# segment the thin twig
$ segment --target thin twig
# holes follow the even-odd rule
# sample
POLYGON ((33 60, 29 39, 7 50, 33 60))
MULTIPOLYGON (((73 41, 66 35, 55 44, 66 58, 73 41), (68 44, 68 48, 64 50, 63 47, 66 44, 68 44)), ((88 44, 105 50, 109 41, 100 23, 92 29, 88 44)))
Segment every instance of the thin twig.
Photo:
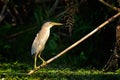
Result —
POLYGON ((18 32, 5 37, 5 38, 10 39, 15 37, 21 34, 25 33, 34 29, 38 27, 34 27, 27 29, 28 30, 20 31, 18 32))
POLYGON ((113 56, 114 55, 111 55, 105 66, 102 68, 102 71, 104 71, 108 69, 110 61, 112 60, 113 56))
POLYGON ((55 16, 55 18, 57 18, 65 14, 66 11, 64 11, 60 13, 55 16))
POLYGON ((103 0, 99 0, 100 2, 109 7, 112 8, 112 9, 117 11, 120 12, 120 8, 114 6, 109 4, 103 0))
POLYGON ((59 0, 56 0, 54 3, 54 4, 50 10, 49 13, 52 14, 53 14, 59 2, 59 0))
POLYGON ((27 74, 30 75, 36 71, 37 70, 45 66, 51 62, 64 54, 79 44, 91 36, 103 27, 107 24, 111 22, 113 20, 119 16, 120 16, 120 12, 116 14, 107 20, 95 29, 85 36, 70 46, 61 52, 57 55, 53 57, 46 61, 46 64, 38 66, 38 67, 32 70, 27 74))

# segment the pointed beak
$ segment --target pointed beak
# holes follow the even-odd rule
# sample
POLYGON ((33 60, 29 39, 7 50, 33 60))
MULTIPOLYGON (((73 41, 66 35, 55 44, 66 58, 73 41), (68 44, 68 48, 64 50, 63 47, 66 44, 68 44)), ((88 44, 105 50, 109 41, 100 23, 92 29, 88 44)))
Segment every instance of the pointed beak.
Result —
POLYGON ((62 25, 64 24, 60 23, 52 22, 53 25, 62 25))

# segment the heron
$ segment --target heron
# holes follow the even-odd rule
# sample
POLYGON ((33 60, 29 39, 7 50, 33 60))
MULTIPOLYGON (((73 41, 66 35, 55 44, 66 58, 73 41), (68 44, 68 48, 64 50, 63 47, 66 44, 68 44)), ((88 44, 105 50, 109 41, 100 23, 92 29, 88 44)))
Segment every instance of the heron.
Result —
POLYGON ((50 30, 53 26, 58 25, 64 25, 61 23, 51 22, 47 22, 43 24, 40 31, 38 32, 32 44, 31 53, 32 55, 35 54, 34 61, 34 67, 35 69, 37 65, 36 64, 37 58, 41 59, 42 60, 42 64, 45 64, 46 62, 41 56, 41 54, 45 47, 45 45, 50 35, 50 30))

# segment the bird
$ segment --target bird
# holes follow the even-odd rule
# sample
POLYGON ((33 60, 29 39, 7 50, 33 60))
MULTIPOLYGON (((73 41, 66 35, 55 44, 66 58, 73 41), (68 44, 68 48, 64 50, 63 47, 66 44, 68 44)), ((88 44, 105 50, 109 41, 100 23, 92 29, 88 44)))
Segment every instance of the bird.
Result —
POLYGON ((41 59, 42 60, 42 64, 45 64, 47 62, 40 56, 45 47, 47 41, 50 35, 50 30, 53 26, 58 25, 64 25, 62 23, 50 22, 46 22, 42 25, 41 29, 37 34, 32 44, 31 50, 31 54, 34 55, 35 53, 34 62, 34 68, 36 68, 37 67, 36 62, 37 62, 37 58, 41 59))

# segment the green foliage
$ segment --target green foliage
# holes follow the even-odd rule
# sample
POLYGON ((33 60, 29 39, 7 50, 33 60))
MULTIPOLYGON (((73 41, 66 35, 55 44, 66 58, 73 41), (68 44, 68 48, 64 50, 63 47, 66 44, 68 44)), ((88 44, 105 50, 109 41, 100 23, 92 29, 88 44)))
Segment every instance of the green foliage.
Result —
POLYGON ((44 18, 44 12, 43 14, 42 10, 40 6, 36 6, 35 11, 34 13, 35 17, 36 20, 38 25, 42 24, 41 23, 42 20, 43 22, 44 18))
MULTIPOLYGON (((1 70, 8 72, 13 72, 17 70, 21 70, 17 72, 22 72, 21 69, 24 68, 31 68, 34 59, 33 59, 31 53, 30 55, 31 47, 32 43, 37 33, 40 29, 42 27, 40 27, 43 23, 44 22, 48 20, 58 22, 62 22, 62 17, 55 18, 56 15, 61 14, 57 11, 64 11, 64 9, 65 5, 61 4, 59 4, 59 6, 55 12, 51 16, 49 13, 50 8, 53 3, 48 1, 50 4, 45 3, 44 0, 43 1, 43 3, 38 4, 32 3, 28 0, 29 1, 24 1, 18 2, 11 0, 8 7, 11 11, 12 16, 13 15, 12 19, 8 14, 9 17, 5 18, 5 20, 0 25, 0 54, 0 61, 3 62, 14 62, 15 60, 15 63, 8 65, 4 65, 5 67, 9 66, 6 71, 5 69, 1 68, 1 70), (14 12, 12 12, 11 8, 13 9, 16 4, 17 6, 16 11, 17 9, 19 13, 18 17, 14 12), (16 23, 15 21, 16 26, 13 26, 11 21, 7 20, 7 18, 12 20, 15 16, 16 21, 16 23), (24 24, 20 24, 20 18, 22 19, 23 23, 24 24), (25 14, 23 9, 25 9, 27 13, 25 14), (21 62, 21 65, 18 64, 18 62, 21 62), (62 10, 57 10, 60 8, 62 10), (14 68, 15 70, 11 70, 14 68), (30 66, 26 65, 29 64, 30 66), (30 10, 31 12, 28 11, 30 10)), ((73 27, 72 35, 70 36, 68 35, 64 36, 60 34, 57 32, 61 31, 60 33, 66 34, 68 29, 64 26, 61 26, 65 28, 52 28, 50 37, 45 47, 45 49, 42 53, 42 57, 46 60, 56 55, 63 50, 90 32, 103 22, 107 17, 112 15, 111 10, 106 9, 100 5, 96 5, 99 4, 95 1, 94 0, 89 3, 85 2, 90 5, 85 6, 81 6, 80 12, 75 15, 74 16, 75 23, 73 27), (61 30, 63 29, 67 30, 65 32, 61 30), (110 15, 107 13, 111 13, 110 15)), ((92 66, 92 68, 99 68, 103 67, 103 65, 107 60, 109 56, 110 50, 114 43, 113 41, 109 42, 111 37, 113 33, 113 28, 109 29, 104 28, 106 29, 101 30, 71 50, 67 52, 68 53, 64 55, 59 58, 52 63, 51 62, 50 67, 60 67, 66 68, 67 67, 76 69, 77 68, 86 67, 92 66), (109 39, 108 37, 109 33, 110 33, 111 33, 109 39), (106 34, 107 30, 109 32, 106 34)), ((84 70, 80 70, 81 71, 73 72, 68 70, 68 73, 65 69, 65 73, 64 75, 64 71, 60 71, 56 72, 54 71, 47 74, 47 70, 43 75, 39 75, 37 76, 44 77, 44 79, 49 79, 51 76, 53 80, 54 79, 59 78, 65 80, 67 79, 80 78, 79 75, 80 76, 84 77, 80 79, 88 79, 89 79, 91 75, 90 75, 92 71, 84 72, 84 70), (83 74, 88 74, 87 78, 84 78, 87 76, 85 75, 81 75, 82 71, 85 73, 83 74)), ((18 80, 19 76, 14 76, 10 77, 18 80)), ((93 74, 93 80, 99 77, 93 74)), ((102 80, 104 76, 100 74, 100 80, 102 80)), ((113 27, 116 25, 114 24, 113 24, 108 27, 113 27)), ((38 62, 40 63, 39 59, 38 62)))
POLYGON ((0 79, 4 79, 3 78, 6 80, 20 80, 18 79, 23 80, 42 80, 40 79, 44 80, 42 79, 47 80, 59 80, 57 79, 62 80, 80 80, 78 79, 83 80, 112 80, 110 79, 115 80, 119 80, 120 78, 120 76, 118 70, 115 71, 117 72, 104 72, 97 70, 91 69, 93 70, 89 69, 78 69, 74 70, 73 68, 73 70, 70 68, 43 68, 39 70, 33 74, 29 76, 25 74, 28 72, 32 69, 31 66, 31 65, 21 63, 16 61, 17 62, 9 63, 4 63, 1 65, 0 66, 0 79))
POLYGON ((81 51, 80 56, 81 61, 83 61, 87 59, 87 57, 86 57, 84 52, 82 52, 81 51))

